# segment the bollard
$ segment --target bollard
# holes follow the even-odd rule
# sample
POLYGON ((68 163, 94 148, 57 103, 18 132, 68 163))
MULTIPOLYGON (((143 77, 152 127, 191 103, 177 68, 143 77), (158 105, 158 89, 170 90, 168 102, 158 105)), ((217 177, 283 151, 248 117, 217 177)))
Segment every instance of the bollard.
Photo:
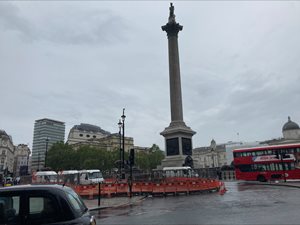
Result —
POLYGON ((99 181, 98 186, 98 206, 100 206, 101 192, 101 184, 99 181))

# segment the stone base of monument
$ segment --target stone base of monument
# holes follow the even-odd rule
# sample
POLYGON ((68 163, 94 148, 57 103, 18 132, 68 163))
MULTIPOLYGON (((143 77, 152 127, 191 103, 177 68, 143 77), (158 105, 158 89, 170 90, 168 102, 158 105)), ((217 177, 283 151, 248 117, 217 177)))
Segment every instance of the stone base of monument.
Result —
MULTIPOLYGON (((178 156, 166 156, 166 158, 162 160, 161 165, 157 166, 158 171, 159 170, 161 170, 165 167, 179 167, 183 166, 183 165, 185 161, 186 156, 180 155, 176 155, 178 156)), ((199 165, 198 159, 194 159, 193 157, 194 164, 194 168, 198 168, 198 163, 199 165)))
POLYGON ((162 162, 161 164, 162 168, 167 167, 179 167, 183 166, 183 165, 185 161, 186 156, 181 155, 177 155, 175 156, 166 156, 166 157, 162 162))

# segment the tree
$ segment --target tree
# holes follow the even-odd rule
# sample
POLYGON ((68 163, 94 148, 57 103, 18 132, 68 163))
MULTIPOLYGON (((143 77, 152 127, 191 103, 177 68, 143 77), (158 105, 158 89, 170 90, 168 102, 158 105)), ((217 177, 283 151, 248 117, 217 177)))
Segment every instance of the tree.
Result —
MULTIPOLYGON (((55 144, 49 149, 47 159, 47 165, 52 169, 56 171, 65 170, 71 170, 94 169, 99 169, 103 171, 107 170, 109 171, 117 167, 114 163, 119 160, 119 150, 108 151, 100 148, 88 146, 81 146, 79 149, 75 150, 69 145, 61 142, 55 144)), ((159 149, 158 145, 153 144, 149 152, 136 152, 135 163, 136 167, 145 170, 150 170, 155 168, 162 163, 161 162, 164 157, 164 152, 159 149)), ((125 152, 125 160, 128 159, 128 152, 125 152)))
POLYGON ((153 144, 151 148, 150 147, 149 152, 140 152, 136 153, 136 166, 143 170, 149 170, 147 171, 154 169, 159 165, 160 165, 165 156, 164 152, 160 150, 159 146, 155 144, 153 144))
POLYGON ((50 168, 57 171, 64 169, 71 169, 73 168, 75 159, 74 161, 73 151, 72 147, 67 144, 65 144, 61 142, 60 142, 52 145, 52 146, 49 150, 47 156, 47 163, 50 168))

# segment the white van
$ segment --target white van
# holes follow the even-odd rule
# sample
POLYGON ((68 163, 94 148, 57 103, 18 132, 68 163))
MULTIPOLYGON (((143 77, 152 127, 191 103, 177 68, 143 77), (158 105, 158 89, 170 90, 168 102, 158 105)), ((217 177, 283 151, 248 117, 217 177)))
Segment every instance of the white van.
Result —
POLYGON ((41 171, 34 173, 32 179, 32 183, 57 183, 58 179, 57 173, 54 171, 41 171))
POLYGON ((77 184, 78 184, 79 178, 79 171, 75 170, 66 170, 58 172, 58 177, 59 183, 77 184))
POLYGON ((79 178, 80 184, 94 184, 103 183, 104 181, 104 179, 100 170, 96 169, 94 170, 83 170, 79 171, 79 178))

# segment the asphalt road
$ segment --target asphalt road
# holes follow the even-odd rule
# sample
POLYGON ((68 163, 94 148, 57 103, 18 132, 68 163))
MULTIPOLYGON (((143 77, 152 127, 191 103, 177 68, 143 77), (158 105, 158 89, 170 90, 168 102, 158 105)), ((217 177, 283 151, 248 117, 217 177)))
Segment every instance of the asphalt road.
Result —
POLYGON ((107 209, 93 212, 98 224, 192 224, 300 224, 300 189, 296 188, 277 186, 256 185, 234 182, 230 182, 225 184, 228 191, 224 196, 217 193, 211 193, 183 196, 176 196, 148 198, 137 205, 113 209, 107 209))

